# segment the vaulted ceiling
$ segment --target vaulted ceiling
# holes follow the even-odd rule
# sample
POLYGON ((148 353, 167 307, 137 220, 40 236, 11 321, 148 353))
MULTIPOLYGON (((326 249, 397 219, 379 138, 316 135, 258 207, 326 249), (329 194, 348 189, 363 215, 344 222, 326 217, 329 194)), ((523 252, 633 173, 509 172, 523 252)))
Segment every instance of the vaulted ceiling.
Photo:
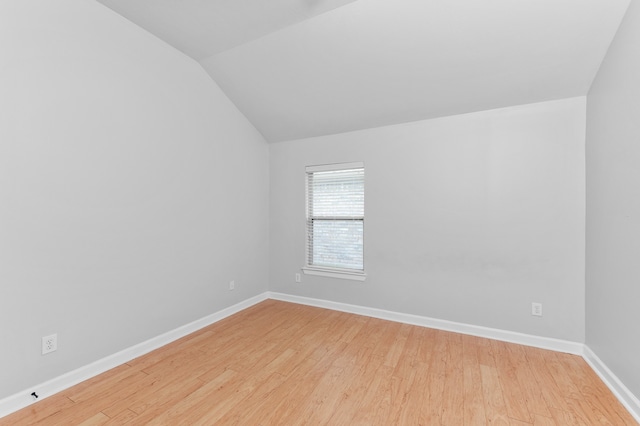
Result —
POLYGON ((240 0, 97 0, 198 61, 269 142, 303 138, 540 101, 585 95, 631 0, 240 0))

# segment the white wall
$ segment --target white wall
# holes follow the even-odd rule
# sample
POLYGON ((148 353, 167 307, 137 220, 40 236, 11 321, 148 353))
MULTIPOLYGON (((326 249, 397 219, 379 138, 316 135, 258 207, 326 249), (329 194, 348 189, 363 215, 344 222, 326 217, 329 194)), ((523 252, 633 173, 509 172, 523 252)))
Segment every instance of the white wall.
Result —
POLYGON ((268 146, 198 64, 92 0, 3 0, 0 4, 0 335, 0 399, 265 291, 267 287, 268 213, 268 146), (59 351, 41 357, 40 337, 52 333, 58 333, 59 351), (236 291, 228 292, 228 281, 236 280, 236 291))
POLYGON ((636 397, 640 399, 640 333, 638 329, 640 322, 640 272, 638 268, 640 259, 640 79, 640 4, 631 1, 628 11, 601 67, 588 96, 586 152, 587 156, 586 178, 587 182, 586 321, 588 345, 636 397))
POLYGON ((515 107, 270 145, 270 263, 270 291, 299 295, 568 340, 584 342, 584 222, 585 208, 584 165, 585 97, 515 107), (305 220, 304 166, 349 161, 365 161, 366 178, 365 267, 368 277, 365 283, 305 275, 301 284, 294 283, 294 275, 304 264, 305 220), (532 301, 544 303, 544 315, 541 319, 530 315, 532 301))

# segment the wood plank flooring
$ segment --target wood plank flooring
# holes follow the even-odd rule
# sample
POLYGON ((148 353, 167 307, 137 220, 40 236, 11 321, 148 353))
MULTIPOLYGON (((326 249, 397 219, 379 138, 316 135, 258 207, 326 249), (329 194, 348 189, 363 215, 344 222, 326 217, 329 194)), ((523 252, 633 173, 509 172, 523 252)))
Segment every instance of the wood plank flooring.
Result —
POLYGON ((581 357, 512 344, 289 303, 268 300, 175 342, 1 419, 0 425, 266 425, 448 425, 638 425, 581 357))

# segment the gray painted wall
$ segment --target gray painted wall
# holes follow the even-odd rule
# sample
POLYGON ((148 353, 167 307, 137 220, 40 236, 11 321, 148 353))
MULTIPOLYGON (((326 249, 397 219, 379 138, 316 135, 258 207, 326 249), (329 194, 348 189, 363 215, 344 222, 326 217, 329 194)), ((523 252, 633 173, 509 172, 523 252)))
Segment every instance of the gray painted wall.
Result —
POLYGON ((0 4, 0 334, 0 399, 266 291, 268 268, 268 145, 197 63, 96 2, 83 0, 3 0, 0 4), (40 356, 40 337, 57 332, 59 351, 40 356), (237 290, 230 292, 227 283, 234 278, 237 290))
MULTIPOLYGON (((576 341, 585 340, 584 237, 584 153, 585 99, 581 97, 266 146, 263 139, 196 63, 95 2, 77 0, 0 1, 0 342, 0 399, 265 291, 269 275, 271 290, 576 341), (345 161, 365 161, 367 171, 366 269, 369 277, 364 283, 308 276, 298 285, 293 280, 304 261, 304 165, 345 161), (58 332, 59 351, 41 357, 40 336, 58 332), (530 302, 544 302, 544 318, 530 317, 530 302), (228 280, 236 280, 236 291, 228 292, 228 280)), ((589 95, 587 145, 586 342, 634 393, 640 396, 640 340, 637 336, 639 288, 634 267, 640 252, 639 160, 640 68, 640 6, 633 2, 589 95)))
POLYGON ((636 396, 640 398, 640 312, 638 305, 640 297, 640 155, 640 3, 632 2, 588 95, 587 134, 586 144, 587 166, 586 173, 587 187, 586 314, 587 344, 636 396))
POLYGON ((323 137, 270 144, 270 247, 270 290, 490 327, 580 342, 584 342, 584 222, 585 210, 584 165, 585 97, 580 97, 323 137), (366 172, 365 267, 368 277, 364 283, 306 275, 299 285, 293 279, 304 263, 305 225, 304 166, 364 160, 366 172), (530 316, 533 301, 545 304, 543 318, 530 316))

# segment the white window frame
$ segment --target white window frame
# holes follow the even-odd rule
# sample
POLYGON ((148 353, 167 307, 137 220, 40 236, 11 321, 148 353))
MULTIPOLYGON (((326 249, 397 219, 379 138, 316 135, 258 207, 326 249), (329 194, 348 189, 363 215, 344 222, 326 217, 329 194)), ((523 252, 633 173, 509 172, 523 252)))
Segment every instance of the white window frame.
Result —
MULTIPOLYGON (((310 212, 309 175, 317 172, 346 170, 359 169, 364 169, 364 162, 352 162, 350 163, 345 163, 309 166, 306 167, 305 181, 306 195, 305 199, 306 211, 305 236, 305 265, 302 269, 304 274, 320 276, 350 280, 363 281, 367 278, 364 269, 364 246, 363 249, 363 270, 355 269, 320 266, 310 264, 312 245, 310 241, 311 237, 309 227, 309 223, 311 219, 310 212)), ((364 238, 364 216, 362 216, 363 230, 363 240, 364 238)))

